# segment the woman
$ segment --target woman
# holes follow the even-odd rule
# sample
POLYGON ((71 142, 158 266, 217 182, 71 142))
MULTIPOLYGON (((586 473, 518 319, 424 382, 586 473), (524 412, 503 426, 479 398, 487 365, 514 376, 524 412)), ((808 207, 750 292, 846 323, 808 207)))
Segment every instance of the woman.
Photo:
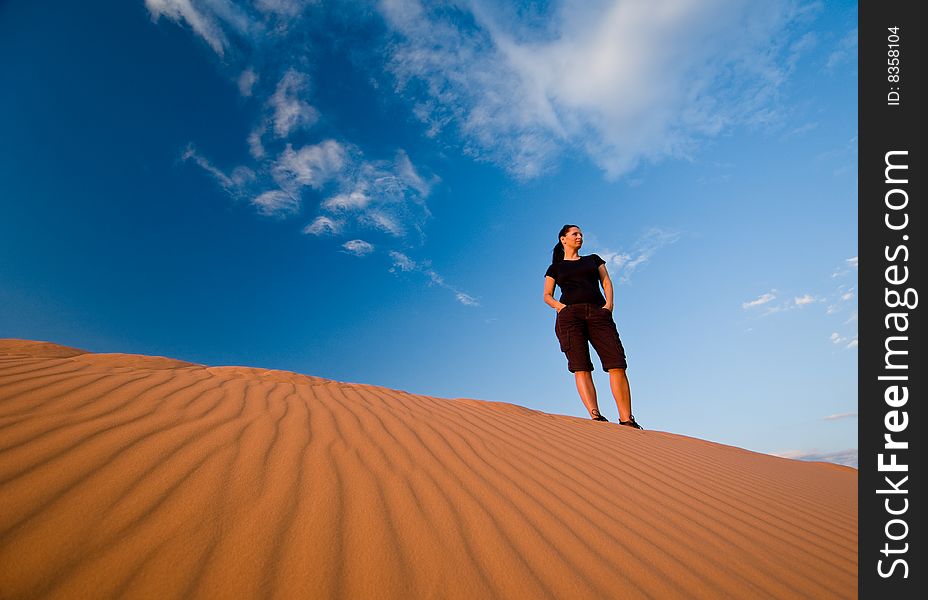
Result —
POLYGON ((627 363, 625 353, 612 315, 613 303, 613 287, 603 259, 595 254, 580 257, 579 252, 584 236, 577 225, 564 225, 559 232, 559 241, 553 250, 552 263, 545 274, 544 301, 557 311, 555 330, 561 349, 568 358, 568 370, 574 373, 578 392, 592 419, 598 421, 608 421, 599 413, 596 390, 592 378, 593 364, 590 357, 589 342, 593 345, 602 363, 603 369, 609 373, 611 390, 617 405, 621 425, 642 429, 636 422, 631 412, 630 388, 626 374, 627 363), (560 301, 553 298, 555 284, 562 290, 560 301), (605 294, 600 292, 600 281, 605 294))

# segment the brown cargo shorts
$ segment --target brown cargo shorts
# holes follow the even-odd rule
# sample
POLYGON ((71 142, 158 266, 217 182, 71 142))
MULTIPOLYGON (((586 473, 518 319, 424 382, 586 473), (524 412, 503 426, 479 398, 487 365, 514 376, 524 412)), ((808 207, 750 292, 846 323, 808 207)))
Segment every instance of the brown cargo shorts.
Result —
POLYGON ((590 355, 589 343, 592 344, 602 363, 603 370, 607 371, 614 368, 627 368, 626 355, 611 312, 601 306, 588 303, 566 305, 556 316, 555 331, 562 351, 566 354, 568 361, 568 371, 573 372, 595 370, 590 355))

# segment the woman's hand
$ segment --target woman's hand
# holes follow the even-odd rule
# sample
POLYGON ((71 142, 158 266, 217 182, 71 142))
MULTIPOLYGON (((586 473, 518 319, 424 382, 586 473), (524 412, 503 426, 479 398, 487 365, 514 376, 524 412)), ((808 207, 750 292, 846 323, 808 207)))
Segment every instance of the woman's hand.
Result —
POLYGON ((566 308, 567 305, 565 304, 561 304, 561 306, 557 308, 556 307, 556 312, 558 313, 565 308, 566 308))
POLYGON ((609 311, 610 313, 613 312, 613 305, 610 303, 608 303, 601 307, 609 311))

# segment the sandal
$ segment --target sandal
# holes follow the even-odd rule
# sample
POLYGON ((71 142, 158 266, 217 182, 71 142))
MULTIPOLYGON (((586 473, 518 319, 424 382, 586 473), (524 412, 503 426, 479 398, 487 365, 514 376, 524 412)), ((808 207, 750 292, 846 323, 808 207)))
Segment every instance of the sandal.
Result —
POLYGON ((601 421, 608 422, 608 419, 603 416, 598 412, 600 411, 594 411, 591 415, 592 420, 597 421, 601 421))
POLYGON ((631 427, 636 429, 643 430, 643 429, 635 420, 634 416, 631 415, 629 420, 625 421, 619 421, 619 425, 631 427))

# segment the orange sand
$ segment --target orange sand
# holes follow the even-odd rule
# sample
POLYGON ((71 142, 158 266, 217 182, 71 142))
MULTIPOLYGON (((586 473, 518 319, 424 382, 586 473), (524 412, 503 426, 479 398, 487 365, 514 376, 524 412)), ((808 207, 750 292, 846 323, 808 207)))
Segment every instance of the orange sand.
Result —
POLYGON ((505 403, 445 399, 282 372, 243 367, 207 367, 161 357, 91 353, 47 343, 0 339, 0 598, 331 598, 852 598, 857 596, 857 472, 849 468, 784 459, 659 431, 638 431, 572 417, 548 414, 505 403))

